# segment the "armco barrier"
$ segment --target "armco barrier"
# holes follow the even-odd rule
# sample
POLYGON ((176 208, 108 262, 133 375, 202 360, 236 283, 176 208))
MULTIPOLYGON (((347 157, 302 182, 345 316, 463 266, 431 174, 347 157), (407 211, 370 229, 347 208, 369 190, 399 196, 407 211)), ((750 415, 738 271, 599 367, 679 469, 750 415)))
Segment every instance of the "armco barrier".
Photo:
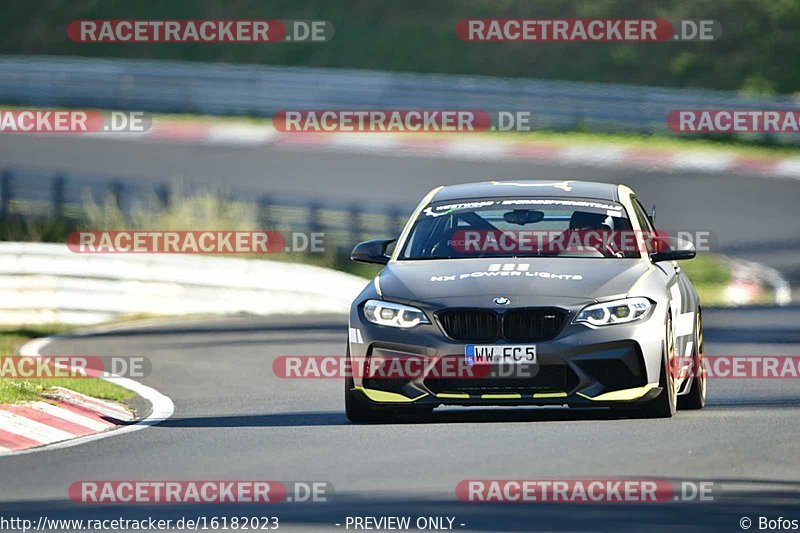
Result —
MULTIPOLYGON (((157 112, 268 116, 285 109, 470 109, 488 111, 530 111, 536 128, 623 131, 639 133, 668 132, 666 117, 673 109, 798 109, 798 101, 788 96, 746 96, 736 92, 689 89, 673 89, 617 84, 585 83, 487 77, 405 73, 360 70, 219 64, 147 60, 80 58, 62 56, 0 56, 0 103, 28 106, 61 106, 143 110, 157 112)), ((798 142, 800 134, 783 134, 782 141, 798 142)))
POLYGON ((353 298, 363 289, 368 280, 321 267, 272 261, 161 254, 139 254, 93 255, 70 252, 65 245, 52 244, 0 242, 0 324, 40 324, 45 323, 94 324, 130 315, 172 315, 249 313, 259 315, 286 313, 345 312, 353 298))
MULTIPOLYGON (((155 210, 166 208, 172 200, 172 190, 166 183, 153 180, 125 180, 104 176, 85 176, 62 173, 51 173, 15 168, 0 169, 0 222, 22 219, 84 221, 87 197, 101 205, 110 199, 124 214, 129 215, 136 204, 155 210)), ((288 236, 291 232, 324 233, 323 244, 326 250, 349 254, 354 244, 363 240, 398 235, 414 206, 392 204, 324 201, 313 198, 296 198, 238 190, 225 191, 183 186, 176 194, 208 193, 212 192, 221 198, 254 205, 259 230, 281 231, 288 236)))

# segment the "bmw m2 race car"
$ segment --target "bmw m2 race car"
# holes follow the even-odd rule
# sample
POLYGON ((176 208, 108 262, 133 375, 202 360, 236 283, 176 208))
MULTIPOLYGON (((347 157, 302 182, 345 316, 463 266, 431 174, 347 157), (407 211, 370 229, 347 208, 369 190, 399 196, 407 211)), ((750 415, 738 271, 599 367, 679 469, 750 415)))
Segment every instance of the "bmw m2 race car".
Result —
POLYGON ((620 408, 642 417, 673 417, 677 408, 702 409, 706 396, 701 308, 698 295, 676 261, 696 256, 692 243, 661 234, 633 192, 627 186, 574 181, 505 181, 439 187, 423 198, 398 238, 360 242, 352 251, 352 260, 387 265, 351 304, 347 359, 352 370, 345 382, 346 415, 356 423, 390 421, 399 413, 428 412, 440 405, 477 406, 557 405, 620 408))

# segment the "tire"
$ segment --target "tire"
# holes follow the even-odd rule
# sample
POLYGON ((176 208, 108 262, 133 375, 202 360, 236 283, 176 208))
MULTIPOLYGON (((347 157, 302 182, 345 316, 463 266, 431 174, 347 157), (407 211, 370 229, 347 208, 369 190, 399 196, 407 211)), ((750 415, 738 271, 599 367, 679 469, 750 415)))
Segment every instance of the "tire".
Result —
POLYGON ((695 374, 689 392, 685 395, 678 397, 678 409, 695 410, 703 409, 706 403, 707 391, 707 384, 704 363, 704 352, 702 316, 698 310, 697 316, 695 334, 695 345, 693 361, 693 371, 695 374))
POLYGON ((662 392, 646 406, 641 410, 641 416, 645 418, 670 418, 675 415, 677 408, 677 392, 674 377, 671 368, 675 350, 671 316, 668 316, 665 335, 665 339, 659 385, 662 389, 662 392))
MULTIPOLYGON (((374 409, 365 401, 353 393, 354 381, 353 377, 346 377, 344 381, 345 409, 345 413, 349 421, 358 424, 372 424, 392 422, 395 418, 395 412, 388 410, 380 410, 374 409)), ((349 361, 349 347, 348 345, 347 355, 349 361)))

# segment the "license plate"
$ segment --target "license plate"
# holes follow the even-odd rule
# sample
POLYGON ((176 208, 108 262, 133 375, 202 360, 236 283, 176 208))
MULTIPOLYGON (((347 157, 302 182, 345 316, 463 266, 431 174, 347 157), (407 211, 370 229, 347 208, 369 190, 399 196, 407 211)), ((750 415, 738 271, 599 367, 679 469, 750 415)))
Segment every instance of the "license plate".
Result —
POLYGON ((513 364, 528 365, 537 363, 536 345, 466 345, 465 352, 466 362, 468 366, 477 365, 508 365, 513 364))

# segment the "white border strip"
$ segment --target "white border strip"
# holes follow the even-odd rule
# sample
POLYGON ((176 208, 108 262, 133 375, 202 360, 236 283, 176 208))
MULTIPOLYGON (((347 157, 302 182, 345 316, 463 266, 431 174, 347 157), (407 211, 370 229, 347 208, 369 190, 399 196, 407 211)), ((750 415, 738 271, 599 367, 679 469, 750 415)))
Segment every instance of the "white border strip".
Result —
MULTIPOLYGON (((772 287, 774 295, 773 294, 775 304, 779 306, 786 306, 792 303, 792 288, 790 284, 777 269, 765 265, 761 263, 744 260, 733 256, 719 255, 723 260, 727 261, 733 274, 731 283, 736 282, 737 270, 744 270, 746 279, 748 275, 757 281, 761 286, 768 285, 772 287)), ((737 306, 746 305, 752 302, 746 302, 742 303, 734 301, 729 301, 727 305, 737 306)), ((742 273, 737 274, 741 277, 742 273)))
MULTIPOLYGON (((174 403, 169 397, 152 388, 131 379, 117 376, 101 377, 137 394, 151 403, 152 411, 148 417, 119 428, 56 443, 23 450, 6 452, 0 451, 0 457, 19 455, 72 447, 110 437, 133 432, 155 425, 171 417, 174 412, 174 403)), ((69 338, 69 335, 56 335, 56 336, 33 339, 21 347, 20 355, 28 357, 41 357, 41 350, 55 340, 69 338)))
POLYGON ((112 422, 104 421, 100 421, 64 408, 60 406, 54 405, 45 401, 37 401, 26 404, 26 406, 51 416, 83 427, 95 432, 108 430, 116 425, 112 422))

